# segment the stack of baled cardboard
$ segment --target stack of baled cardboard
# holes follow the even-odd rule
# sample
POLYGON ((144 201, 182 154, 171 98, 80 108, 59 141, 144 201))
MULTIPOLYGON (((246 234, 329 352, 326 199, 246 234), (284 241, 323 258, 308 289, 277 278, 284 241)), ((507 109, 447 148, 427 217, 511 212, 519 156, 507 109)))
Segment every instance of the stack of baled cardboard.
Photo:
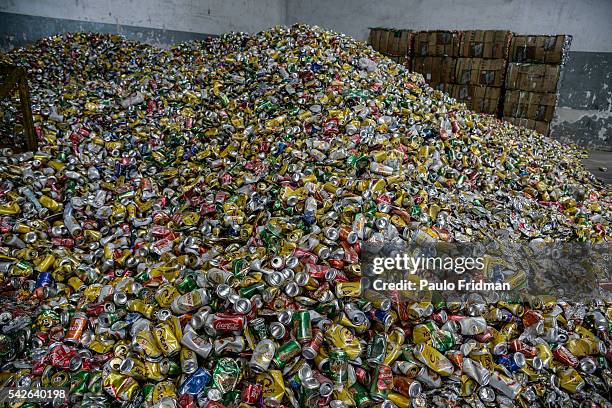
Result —
POLYGON ((554 117, 561 75, 561 65, 565 60, 572 37, 563 35, 551 36, 539 36, 514 36, 511 43, 504 101, 503 114, 504 119, 523 126, 534 129, 543 134, 548 134, 551 122, 554 117))
POLYGON ((407 30, 371 28, 369 41, 373 48, 415 71, 421 73, 431 86, 447 93, 451 96, 466 103, 469 108, 478 112, 493 114, 500 118, 537 130, 544 134, 548 133, 550 123, 554 116, 560 79, 560 68, 566 57, 572 37, 566 35, 550 36, 531 36, 517 35, 505 30, 483 30, 455 31, 443 30, 414 32, 407 30))
POLYGON ((373 28, 370 30, 369 43, 374 49, 398 63, 404 64, 410 67, 410 58, 412 54, 413 37, 414 33, 409 30, 401 30, 382 28, 373 28))
POLYGON ((422 73, 432 87, 448 92, 451 96, 466 102, 469 108, 479 112, 494 114, 499 114, 510 36, 510 31, 481 30, 473 31, 433 31, 419 32, 415 34, 414 55, 412 69, 417 72, 422 73))

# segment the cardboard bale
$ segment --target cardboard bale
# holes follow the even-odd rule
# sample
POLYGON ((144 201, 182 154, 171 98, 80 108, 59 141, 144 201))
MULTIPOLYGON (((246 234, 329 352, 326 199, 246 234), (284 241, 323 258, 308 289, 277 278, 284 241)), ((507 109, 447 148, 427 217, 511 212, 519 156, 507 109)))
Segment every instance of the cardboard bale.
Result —
POLYGON ((377 51, 383 54, 387 54, 387 47, 389 34, 387 29, 381 28, 374 28, 376 29, 371 29, 370 33, 370 37, 369 41, 371 46, 377 51))
POLYGON ((412 66, 413 71, 422 73, 428 83, 450 83, 454 82, 455 64, 457 59, 450 57, 413 57, 412 66))
POLYGON ((506 89, 522 90, 534 92, 551 93, 556 92, 560 73, 559 65, 537 64, 515 63, 509 63, 506 84, 506 89))
POLYGON ((514 35, 511 40, 510 53, 510 62, 529 62, 553 64, 559 64, 563 62, 569 50, 573 38, 569 35, 557 35, 553 36, 545 35, 530 36, 524 35, 514 35))
POLYGON ((472 86, 470 91, 472 95, 468 105, 473 111, 490 114, 496 114, 499 110, 501 95, 501 87, 472 86))
POLYGON ((459 54, 459 49, 461 36, 458 31, 422 31, 414 34, 414 54, 418 56, 444 56, 457 57, 459 54))
POLYGON ((368 44, 375 50, 380 52, 380 43, 381 29, 377 28, 370 28, 370 30, 368 40, 368 44))
POLYGON ((507 59, 510 43, 511 35, 511 31, 495 30, 471 30, 462 32, 459 53, 460 57, 482 58, 491 59, 507 59))
POLYGON ((381 28, 371 28, 368 42, 375 50, 383 54, 391 56, 406 56, 412 54, 412 46, 413 32, 409 30, 401 30, 381 28))
POLYGON ((456 82, 460 84, 482 85, 498 87, 502 86, 504 82, 504 78, 506 61, 502 59, 463 58, 458 58, 455 71, 456 82))
POLYGON ((412 54, 412 47, 413 33, 408 30, 393 30, 389 32, 389 37, 387 45, 387 55, 403 56, 407 56, 412 54))
POLYGON ((449 95, 458 100, 465 102, 469 109, 477 112, 491 114, 497 114, 499 108, 501 97, 501 87, 490 87, 477 85, 457 84, 452 84, 449 88, 449 95))
POLYGON ((525 118, 540 121, 551 122, 554 117, 557 98, 556 93, 539 93, 524 91, 512 90, 508 90, 505 95, 503 112, 505 116, 509 116, 519 118, 525 118))
POLYGON ((522 126, 529 129, 534 129, 539 133, 543 135, 547 136, 549 132, 550 124, 549 122, 539 121, 534 120, 525 118, 520 118, 508 117, 504 116, 503 119, 518 126, 522 126))

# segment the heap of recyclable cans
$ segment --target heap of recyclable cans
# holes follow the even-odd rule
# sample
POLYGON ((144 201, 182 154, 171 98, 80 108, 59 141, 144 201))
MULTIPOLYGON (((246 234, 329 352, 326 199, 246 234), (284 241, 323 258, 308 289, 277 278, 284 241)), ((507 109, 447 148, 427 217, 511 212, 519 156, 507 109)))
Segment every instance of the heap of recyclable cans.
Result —
POLYGON ((558 299, 534 306, 502 300, 470 308, 464 301, 408 304, 382 296, 371 302, 361 295, 360 245, 389 236, 453 242, 490 241, 502 230, 512 241, 577 241, 600 244, 610 242, 611 193, 579 164, 583 151, 497 119, 468 111, 464 105, 427 85, 420 74, 410 72, 360 42, 313 26, 278 27, 255 35, 232 34, 162 50, 109 35, 77 33, 51 37, 1 56, 0 61, 25 66, 28 72, 39 151, 18 154, 0 149, 0 387, 64 389, 68 395, 35 402, 11 399, 14 407, 336 407, 607 407, 611 382, 610 307, 605 298, 577 304, 558 299))

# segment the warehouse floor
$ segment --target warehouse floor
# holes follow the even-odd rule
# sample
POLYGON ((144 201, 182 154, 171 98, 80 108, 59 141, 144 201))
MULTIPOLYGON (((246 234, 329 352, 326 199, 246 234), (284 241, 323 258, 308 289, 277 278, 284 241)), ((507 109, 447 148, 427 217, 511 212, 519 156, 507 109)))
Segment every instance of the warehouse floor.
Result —
POLYGON ((604 181, 606 184, 611 185, 612 183, 612 151, 590 151, 588 159, 583 160, 583 163, 586 168, 599 179, 604 181), (602 171, 602 168, 608 169, 606 171, 602 171))

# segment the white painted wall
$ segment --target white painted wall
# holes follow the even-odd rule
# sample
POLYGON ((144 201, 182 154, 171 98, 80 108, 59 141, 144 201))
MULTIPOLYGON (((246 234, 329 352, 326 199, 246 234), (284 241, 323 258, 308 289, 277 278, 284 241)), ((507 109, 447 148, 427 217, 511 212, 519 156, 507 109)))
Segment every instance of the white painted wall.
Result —
POLYGON ((238 31, 257 32, 275 25, 283 24, 285 20, 286 0, 0 0, 0 12, 101 23, 211 34, 218 34, 230 31, 238 31))
POLYGON ((418 30, 435 29, 508 29, 517 33, 534 34, 570 34, 574 36, 571 51, 612 52, 612 0, 287 0, 287 24, 299 22, 319 25, 325 28, 348 34, 358 39, 366 40, 370 28, 380 26, 418 30))

